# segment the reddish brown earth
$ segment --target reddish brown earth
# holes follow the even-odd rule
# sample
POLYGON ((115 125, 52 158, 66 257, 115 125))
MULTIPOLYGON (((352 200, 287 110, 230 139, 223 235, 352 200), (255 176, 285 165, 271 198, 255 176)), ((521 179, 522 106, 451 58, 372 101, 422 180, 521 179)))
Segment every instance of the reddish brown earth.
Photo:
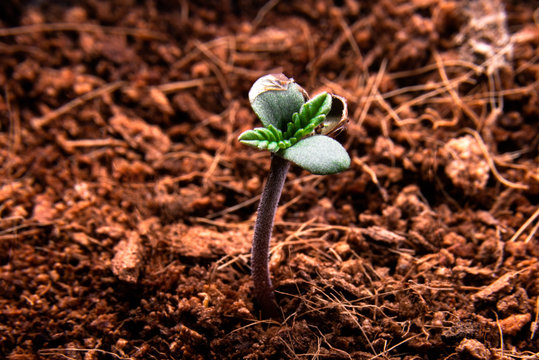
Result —
POLYGON ((0 358, 12 359, 537 359, 539 355, 539 206, 539 34, 537 1, 453 1, 431 0, 395 1, 250 1, 86 0, 73 7, 68 1, 3 1, 0 16, 0 358), (253 302, 249 268, 249 251, 256 204, 269 168, 269 154, 243 146, 235 140, 242 131, 259 125, 246 98, 251 84, 261 75, 283 71, 313 94, 325 90, 347 97, 350 110, 349 128, 338 137, 353 157, 350 170, 334 176, 313 176, 293 166, 286 183, 277 218, 272 246, 271 269, 284 322, 261 319, 253 302))

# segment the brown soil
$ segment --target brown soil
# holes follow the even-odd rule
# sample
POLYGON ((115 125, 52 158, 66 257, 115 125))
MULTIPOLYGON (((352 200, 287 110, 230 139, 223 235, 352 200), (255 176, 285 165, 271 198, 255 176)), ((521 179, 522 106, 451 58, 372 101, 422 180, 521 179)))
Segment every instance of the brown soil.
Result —
POLYGON ((252 1, 84 0, 74 7, 69 1, 4 1, 0 13, 0 359, 537 359, 539 355, 539 121, 539 35, 537 1, 495 1, 380 0, 252 1), (283 71, 313 94, 325 90, 347 97, 350 110, 349 128, 338 137, 352 155, 352 169, 334 176, 313 176, 293 166, 286 183, 277 218, 272 246, 271 267, 278 300, 286 318, 283 322, 261 319, 253 302, 249 268, 249 251, 256 205, 269 168, 269 154, 243 146, 235 140, 242 131, 259 125, 246 98, 251 84, 261 75, 283 71))

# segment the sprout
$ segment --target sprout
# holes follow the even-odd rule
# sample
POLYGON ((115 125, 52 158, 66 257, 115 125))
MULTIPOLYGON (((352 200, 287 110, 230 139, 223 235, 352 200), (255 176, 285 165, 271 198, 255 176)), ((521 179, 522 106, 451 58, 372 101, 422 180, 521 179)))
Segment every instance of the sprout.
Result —
POLYGON ((341 97, 324 92, 310 99, 305 91, 291 79, 282 74, 271 74, 259 78, 253 85, 249 93, 251 106, 264 126, 243 132, 238 138, 241 143, 263 150, 269 150, 272 154, 270 172, 259 203, 257 219, 255 224, 251 257, 252 275, 256 300, 264 316, 277 318, 282 315, 275 299, 269 272, 269 247, 275 214, 289 167, 291 162, 315 174, 323 175, 336 173, 346 170, 350 165, 350 157, 339 142, 328 136, 341 129, 346 121, 347 111, 346 101, 341 97))

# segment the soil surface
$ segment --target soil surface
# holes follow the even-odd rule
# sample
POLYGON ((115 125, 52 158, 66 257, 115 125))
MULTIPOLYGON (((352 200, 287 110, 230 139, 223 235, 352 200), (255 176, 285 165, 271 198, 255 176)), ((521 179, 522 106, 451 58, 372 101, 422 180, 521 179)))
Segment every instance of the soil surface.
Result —
POLYGON ((539 85, 539 3, 535 1, 347 0, 285 1, 89 0, 74 2, 7 0, 0 12, 0 359, 537 359, 539 355, 539 85), (270 154, 238 144, 237 135, 260 124, 250 108, 246 93, 258 76, 281 72, 293 78, 312 95, 325 90, 348 98, 350 120, 337 138, 351 154, 351 169, 333 176, 314 176, 293 165, 285 185, 272 240, 271 272, 284 320, 262 319, 252 297, 249 255, 256 206, 268 172, 270 154))

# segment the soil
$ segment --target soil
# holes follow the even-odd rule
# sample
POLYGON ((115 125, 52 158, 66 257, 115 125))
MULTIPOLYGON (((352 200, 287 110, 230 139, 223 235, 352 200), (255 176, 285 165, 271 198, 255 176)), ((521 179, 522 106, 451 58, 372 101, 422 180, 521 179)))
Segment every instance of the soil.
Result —
POLYGON ((539 359, 539 90, 539 18, 537 1, 344 0, 286 1, 88 0, 73 2, 4 0, 0 17, 0 359, 539 359), (336 175, 318 177, 292 166, 285 185, 272 239, 271 272, 284 320, 263 319, 253 301, 249 254, 256 206, 269 169, 270 154, 238 144, 238 134, 259 125, 246 97, 251 84, 262 75, 281 72, 293 78, 312 95, 325 90, 348 98, 350 120, 338 137, 352 157, 351 169, 336 175))

